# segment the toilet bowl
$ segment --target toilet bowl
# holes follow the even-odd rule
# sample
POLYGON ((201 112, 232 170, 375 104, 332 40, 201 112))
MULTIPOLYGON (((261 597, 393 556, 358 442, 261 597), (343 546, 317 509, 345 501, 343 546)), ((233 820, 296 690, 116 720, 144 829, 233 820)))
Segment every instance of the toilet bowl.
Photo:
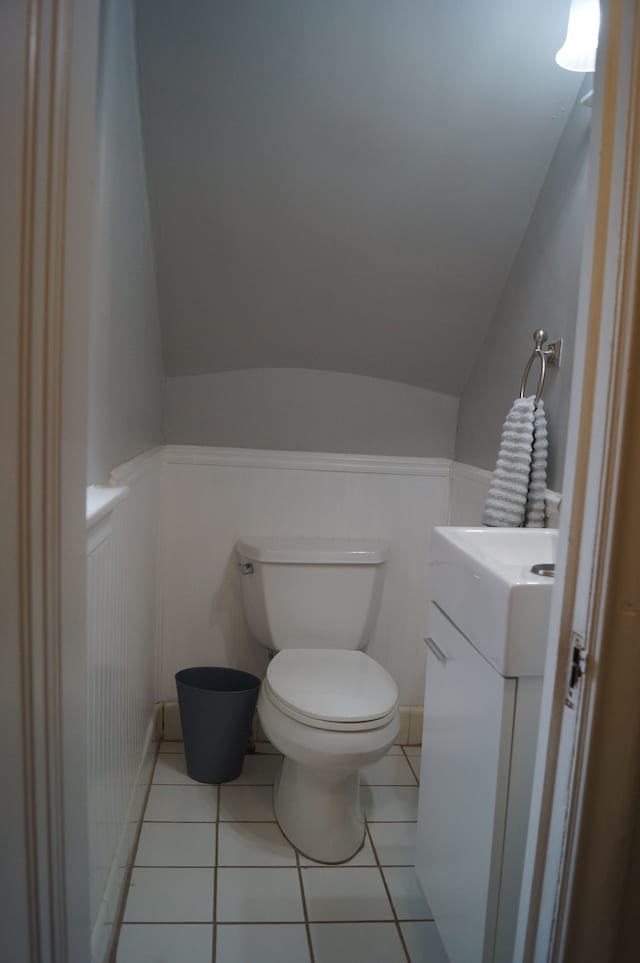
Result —
POLYGON ((240 540, 236 546, 245 614, 253 638, 268 649, 272 656, 256 707, 265 735, 285 757, 274 800, 277 821, 290 842, 308 857, 327 864, 349 860, 364 843, 365 827, 359 787, 359 769, 378 761, 389 749, 399 733, 398 690, 390 674, 361 650, 367 646, 376 624, 389 546, 380 540, 257 536, 240 540))
POLYGON ((350 859, 363 845, 365 834, 364 815, 360 798, 359 770, 384 756, 397 737, 399 729, 398 691, 392 677, 371 658, 359 651, 316 649, 294 649, 281 652, 271 662, 258 700, 258 713, 264 732, 275 747, 283 753, 284 761, 274 798, 276 818, 284 834, 305 856, 324 863, 338 863, 350 859))

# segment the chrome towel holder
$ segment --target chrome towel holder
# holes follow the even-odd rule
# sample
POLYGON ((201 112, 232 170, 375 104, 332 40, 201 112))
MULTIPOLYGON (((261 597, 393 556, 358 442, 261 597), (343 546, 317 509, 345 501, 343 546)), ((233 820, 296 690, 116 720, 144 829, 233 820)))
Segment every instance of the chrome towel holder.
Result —
POLYGON ((535 405, 539 402, 544 388, 547 366, 560 367, 562 350, 562 338, 550 343, 544 347, 548 337, 547 333, 542 329, 538 329, 533 333, 534 349, 528 361, 523 374, 520 389, 520 398, 525 398, 526 385, 532 366, 537 357, 540 361, 540 374, 537 389, 535 395, 535 405))

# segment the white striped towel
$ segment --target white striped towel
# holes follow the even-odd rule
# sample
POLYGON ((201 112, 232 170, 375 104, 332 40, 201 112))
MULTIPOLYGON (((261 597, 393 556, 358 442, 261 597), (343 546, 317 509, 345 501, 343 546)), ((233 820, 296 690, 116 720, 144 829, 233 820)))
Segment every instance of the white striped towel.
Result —
POLYGON ((547 445, 546 422, 543 403, 539 403, 537 413, 534 396, 515 400, 504 424, 498 458, 485 507, 483 521, 485 525, 497 527, 542 527, 544 523, 544 493, 546 486, 546 459, 547 445), (534 444, 537 430, 538 445, 534 444))

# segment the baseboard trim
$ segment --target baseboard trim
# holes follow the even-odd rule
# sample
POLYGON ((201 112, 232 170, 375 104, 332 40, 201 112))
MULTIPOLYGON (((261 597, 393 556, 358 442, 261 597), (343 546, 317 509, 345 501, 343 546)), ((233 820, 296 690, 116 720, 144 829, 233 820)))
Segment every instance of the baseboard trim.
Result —
POLYGON ((147 795, 150 784, 159 741, 161 735, 162 709, 161 704, 156 704, 148 725, 143 752, 128 806, 125 820, 98 912, 91 932, 91 963, 107 963, 111 958, 117 925, 126 896, 125 888, 134 856, 134 850, 142 820, 147 795))
MULTIPOLYGON (((424 710, 422 706, 400 706, 400 729, 397 739, 397 744, 406 745, 421 745, 424 710)), ((178 703, 174 701, 167 701, 162 704, 162 738, 168 741, 182 741, 183 736, 181 727, 178 703)), ((260 725, 259 719, 256 714, 254 721, 254 736, 257 741, 268 741, 260 725)))

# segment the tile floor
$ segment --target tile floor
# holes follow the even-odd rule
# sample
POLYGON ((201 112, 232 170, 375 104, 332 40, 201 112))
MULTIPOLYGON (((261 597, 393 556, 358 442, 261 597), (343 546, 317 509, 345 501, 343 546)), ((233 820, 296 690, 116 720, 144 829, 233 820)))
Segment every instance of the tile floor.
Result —
POLYGON ((240 779, 220 787, 202 786, 187 777, 181 743, 162 743, 156 763, 117 946, 116 963, 302 963, 448 963, 428 906, 418 887, 413 867, 416 825, 420 748, 394 746, 386 757, 363 772, 362 791, 368 830, 364 847, 349 863, 332 868, 315 863, 293 849, 279 830, 273 813, 272 790, 282 759, 268 744, 258 744, 256 755, 248 755, 240 779))

